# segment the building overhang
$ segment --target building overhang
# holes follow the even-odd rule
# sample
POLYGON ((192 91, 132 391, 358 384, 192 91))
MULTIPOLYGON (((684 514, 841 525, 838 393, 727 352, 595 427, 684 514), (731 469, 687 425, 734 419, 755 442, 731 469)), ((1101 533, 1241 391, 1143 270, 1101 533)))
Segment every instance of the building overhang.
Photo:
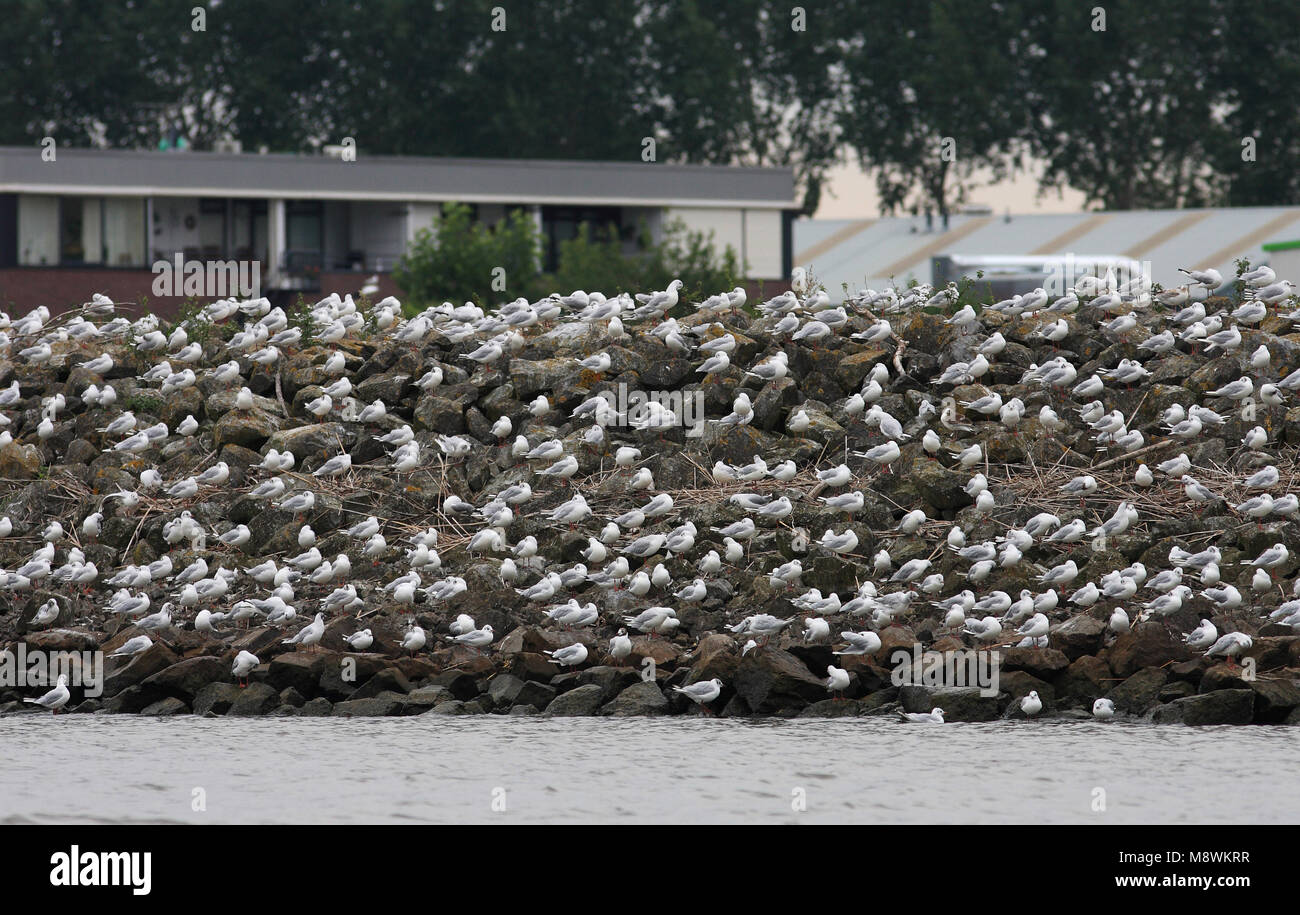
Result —
POLYGON ((797 208, 792 169, 597 161, 503 160, 361 156, 354 162, 323 155, 243 154, 118 150, 58 149, 55 162, 43 161, 39 147, 0 147, 0 193, 167 197, 187 196, 427 203, 455 201, 485 204, 731 208, 787 210, 797 208))

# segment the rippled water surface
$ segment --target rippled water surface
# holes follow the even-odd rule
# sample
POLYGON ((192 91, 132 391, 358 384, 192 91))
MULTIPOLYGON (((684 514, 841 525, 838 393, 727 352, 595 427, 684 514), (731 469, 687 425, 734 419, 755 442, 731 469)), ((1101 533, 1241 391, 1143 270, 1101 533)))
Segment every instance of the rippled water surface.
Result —
POLYGON ((1300 727, 1156 727, 1119 722, 1060 721, 922 726, 881 719, 757 722, 689 719, 556 719, 415 717, 379 719, 221 719, 22 715, 0 719, 0 822, 428 823, 489 822, 778 822, 1293 823, 1300 820, 1300 727), (206 799, 206 811, 194 811, 195 797, 206 799), (1231 805, 1214 801, 1231 793, 1231 805))

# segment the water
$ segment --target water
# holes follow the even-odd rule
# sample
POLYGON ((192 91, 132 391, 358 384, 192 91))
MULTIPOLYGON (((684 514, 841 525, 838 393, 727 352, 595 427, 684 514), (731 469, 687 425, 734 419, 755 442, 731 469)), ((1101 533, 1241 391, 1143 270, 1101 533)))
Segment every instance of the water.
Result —
POLYGON ((1058 721, 920 726, 883 719, 830 720, 560 719, 415 717, 375 719, 220 719, 23 715, 0 718, 0 822, 367 823, 776 822, 951 823, 1286 823, 1300 820, 1300 778, 1294 765, 1300 728, 1262 726, 1190 728, 1119 722, 1058 721), (1104 789, 1105 811, 1094 811, 1096 789, 1104 789), (206 810, 194 810, 196 796, 206 800, 206 810))

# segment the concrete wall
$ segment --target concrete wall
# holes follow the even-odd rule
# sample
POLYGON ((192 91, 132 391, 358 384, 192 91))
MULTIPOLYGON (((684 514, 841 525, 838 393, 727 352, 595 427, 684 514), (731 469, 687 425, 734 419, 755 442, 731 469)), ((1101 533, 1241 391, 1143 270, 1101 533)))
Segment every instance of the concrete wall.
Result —
POLYGON ((782 211, 749 209, 745 211, 745 246, 743 256, 748 277, 774 279, 783 277, 782 262, 782 211))
POLYGON ((421 229, 431 229, 439 215, 441 208, 440 204, 420 203, 412 203, 407 206, 406 230, 405 235, 407 242, 411 241, 421 229))
MULTIPOLYGON (((1300 248, 1289 248, 1268 252, 1268 263, 1276 273, 1279 279, 1294 279, 1300 276, 1300 248)), ((1230 278, 1226 273, 1224 278, 1230 278)))
POLYGON ((781 210, 771 210, 716 208, 673 208, 665 211, 663 219, 664 226, 678 218, 685 223, 689 230, 707 233, 712 232, 714 246, 721 253, 728 245, 734 250, 745 275, 755 279, 777 279, 782 277, 781 245, 782 241, 781 210))

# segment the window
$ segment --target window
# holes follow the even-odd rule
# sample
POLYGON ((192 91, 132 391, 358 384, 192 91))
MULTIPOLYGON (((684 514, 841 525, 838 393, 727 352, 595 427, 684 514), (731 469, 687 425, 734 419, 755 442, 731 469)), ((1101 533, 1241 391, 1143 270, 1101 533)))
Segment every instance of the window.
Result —
POLYGON ((264 262, 267 255, 267 202, 263 200, 235 200, 232 205, 232 253, 235 260, 246 261, 258 260, 264 262))
POLYGON ((616 207, 578 207, 544 206, 542 212, 545 263, 544 270, 551 271, 557 270, 561 243, 577 237, 579 225, 586 224, 594 238, 602 237, 602 233, 620 234, 620 209, 616 207))
POLYGON ((145 202, 143 198, 125 197, 121 198, 106 198, 102 204, 103 222, 102 234, 103 242, 103 262, 106 266, 119 267, 146 267, 145 202))
POLYGON ((199 245, 203 261, 225 260, 227 250, 226 227, 227 201, 223 199, 201 198, 199 204, 199 245))
POLYGON ((140 197, 99 197, 20 195, 18 201, 18 264, 25 266, 71 266, 94 265, 138 268, 146 266, 145 198, 140 197))
POLYGON ((18 264, 24 266, 52 266, 59 262, 60 235, 59 231, 59 198, 54 196, 20 195, 18 202, 18 264))
POLYGON ((66 265, 90 265, 103 263, 102 233, 102 202, 101 198, 60 197, 60 263, 66 265))
POLYGON ((288 250, 320 253, 322 249, 323 233, 322 207, 320 201, 291 201, 286 204, 286 245, 288 250))

